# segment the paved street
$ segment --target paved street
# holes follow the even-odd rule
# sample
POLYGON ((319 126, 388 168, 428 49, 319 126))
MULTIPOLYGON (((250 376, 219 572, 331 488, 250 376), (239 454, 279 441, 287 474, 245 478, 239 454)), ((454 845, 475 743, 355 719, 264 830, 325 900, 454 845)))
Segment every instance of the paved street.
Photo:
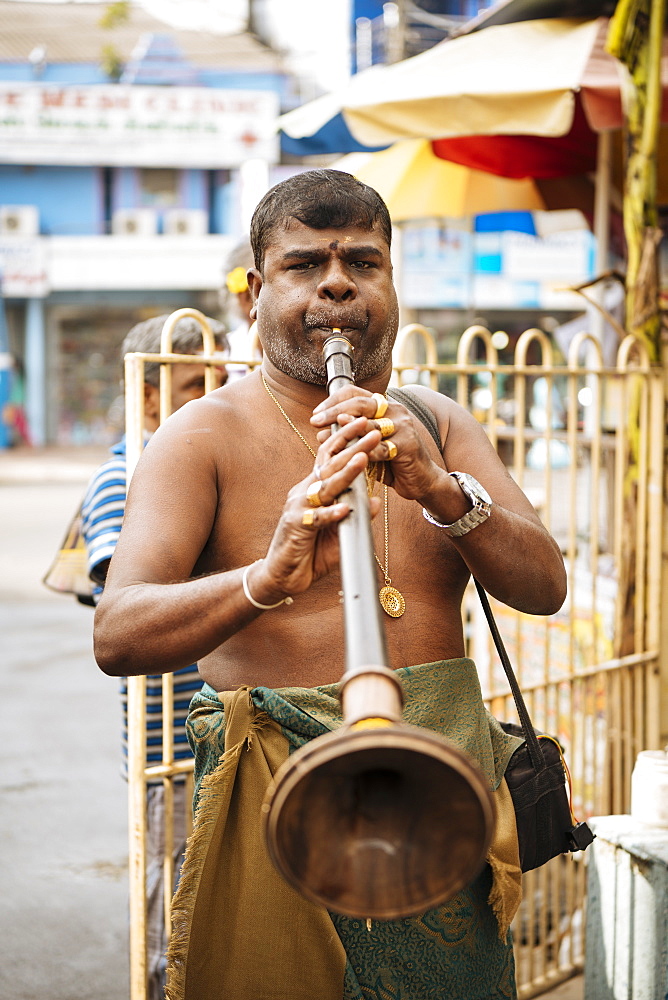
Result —
MULTIPOLYGON (((105 449, 82 449, 72 453, 49 448, 41 451, 0 452, 0 625, 3 655, 0 665, 0 699, 5 750, 1 769, 0 830, 4 865, 0 922, 3 960, 0 964, 0 997, 4 1000, 128 1000, 126 787, 119 775, 119 705, 116 679, 104 677, 95 664, 91 650, 92 610, 46 589, 40 582, 80 499, 89 474, 105 456, 105 449)), ((583 1000, 582 976, 545 995, 553 1000, 583 1000)))
POLYGON ((0 926, 3 959, 0 965, 0 997, 8 1000, 128 1000, 126 787, 119 775, 119 708, 115 679, 105 677, 96 667, 91 650, 92 610, 76 603, 72 598, 51 593, 40 583, 81 495, 88 472, 105 453, 85 453, 73 463, 59 455, 37 456, 24 463, 10 453, 0 453, 0 621, 3 655, 0 664, 0 690, 4 751, 1 771, 0 839, 3 845, 3 878, 0 926))

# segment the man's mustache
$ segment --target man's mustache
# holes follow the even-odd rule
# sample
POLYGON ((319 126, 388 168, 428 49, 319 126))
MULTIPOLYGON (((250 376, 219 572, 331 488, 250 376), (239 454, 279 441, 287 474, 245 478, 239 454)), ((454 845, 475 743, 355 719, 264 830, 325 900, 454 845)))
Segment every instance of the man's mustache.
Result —
POLYGON ((305 314, 303 323, 306 329, 338 328, 342 329, 346 328, 365 331, 368 325, 368 318, 365 311, 354 311, 338 312, 324 311, 312 311, 305 314))

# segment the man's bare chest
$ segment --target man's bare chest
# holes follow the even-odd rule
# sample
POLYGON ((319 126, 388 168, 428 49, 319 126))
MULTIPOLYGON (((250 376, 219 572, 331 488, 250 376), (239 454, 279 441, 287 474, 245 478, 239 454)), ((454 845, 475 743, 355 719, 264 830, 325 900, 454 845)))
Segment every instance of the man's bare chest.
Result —
MULTIPOLYGON (((224 469, 220 478, 216 513, 211 533, 198 565, 198 572, 211 572, 233 569, 265 556, 290 490, 303 488, 305 494, 314 463, 314 458, 296 435, 278 433, 269 437, 271 445, 248 447, 233 468, 224 469)), ((467 571, 456 549, 445 534, 424 520, 419 503, 403 499, 390 488, 386 489, 376 480, 370 487, 380 500, 380 511, 372 523, 376 569, 380 589, 388 580, 403 593, 423 596, 426 590, 435 595, 445 587, 457 602, 467 578, 467 571)))

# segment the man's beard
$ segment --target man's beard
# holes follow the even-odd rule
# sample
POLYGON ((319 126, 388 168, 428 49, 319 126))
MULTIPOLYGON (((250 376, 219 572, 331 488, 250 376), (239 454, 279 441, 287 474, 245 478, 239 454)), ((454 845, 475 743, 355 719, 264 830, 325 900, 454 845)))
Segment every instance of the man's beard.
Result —
MULTIPOLYGON (((272 336, 271 332, 264 340, 263 349, 268 358, 276 368, 291 377, 308 384, 317 385, 327 385, 327 378, 325 364, 321 353, 303 351, 290 346, 279 336, 272 336)), ((392 331, 391 335, 387 335, 369 352, 360 353, 359 360, 353 359, 353 376, 356 383, 364 381, 378 374, 386 368, 391 359, 394 341, 398 324, 398 306, 388 317, 386 330, 392 331)), ((329 325, 329 318, 309 314, 305 319, 306 329, 321 329, 329 325)), ((341 326, 359 328, 358 323, 342 321, 341 326)))

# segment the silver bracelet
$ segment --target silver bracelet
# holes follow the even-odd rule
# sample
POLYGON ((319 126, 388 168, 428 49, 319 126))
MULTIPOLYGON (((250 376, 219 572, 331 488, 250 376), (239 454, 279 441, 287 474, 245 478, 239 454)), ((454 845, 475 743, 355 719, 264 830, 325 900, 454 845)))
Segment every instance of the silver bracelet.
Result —
POLYGON ((275 604, 269 605, 265 605, 258 602, 252 597, 249 590, 247 577, 250 568, 258 562, 264 561, 261 558, 245 568, 242 578, 242 585, 244 593, 249 602, 256 608, 260 610, 269 610, 277 607, 284 603, 288 605, 293 604, 293 599, 290 595, 275 604))

